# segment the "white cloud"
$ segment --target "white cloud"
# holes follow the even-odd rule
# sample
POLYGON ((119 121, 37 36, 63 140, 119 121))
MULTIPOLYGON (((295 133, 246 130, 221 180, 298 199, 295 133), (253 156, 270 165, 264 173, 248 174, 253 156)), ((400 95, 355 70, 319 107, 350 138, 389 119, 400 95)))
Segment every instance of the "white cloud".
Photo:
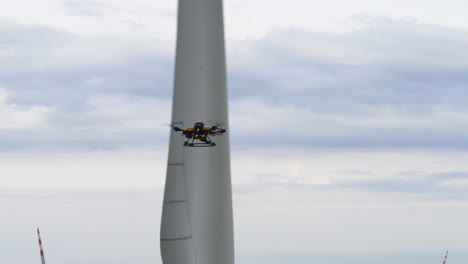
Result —
POLYGON ((446 186, 457 189, 457 188, 461 189, 465 189, 468 188, 468 179, 450 179, 441 182, 437 185, 446 186))
POLYGON ((87 109, 85 115, 91 119, 101 121, 100 130, 113 131, 117 133, 122 132, 152 132, 157 133, 165 127, 165 124, 170 124, 171 108, 170 101, 161 99, 130 95, 97 95, 88 99, 87 104, 87 109))
MULTIPOLYGON (((437 175, 436 184, 444 184, 451 188, 455 186, 453 180, 464 181, 465 178, 455 177, 453 173, 468 173, 468 166, 465 161, 468 157, 468 151, 433 151, 417 149, 399 150, 371 149, 332 149, 286 148, 278 148, 235 150, 232 154, 232 180, 236 191, 261 192, 269 188, 283 189, 316 187, 325 190, 361 189, 364 193, 368 191, 372 193, 382 191, 376 186, 369 186, 368 183, 385 184, 385 180, 418 182, 437 175)), ((123 149, 117 150, 73 152, 25 152, 21 153, 5 152, 0 154, 0 175, 2 175, 2 189, 10 190, 83 189, 151 189, 164 187, 167 157, 167 146, 155 148, 123 149)), ((418 190, 414 192, 422 194, 427 198, 441 199, 438 193, 431 193, 432 189, 418 190)), ((341 199, 337 195, 336 199, 332 197, 324 197, 323 203, 328 199, 334 200, 341 199)), ((398 192, 398 186, 393 186, 392 192, 398 192)), ((405 189, 400 193, 407 193, 405 189)))
POLYGON ((240 184, 258 184, 259 188, 264 183, 294 183, 310 185, 333 185, 344 182, 357 182, 365 180, 373 180, 409 178, 415 177, 419 178, 428 175, 446 172, 468 172, 468 165, 464 162, 468 157, 468 151, 435 151, 412 149, 405 150, 337 149, 282 148, 269 148, 267 149, 252 149, 234 152, 233 159, 234 182, 240 184), (413 176, 410 172, 416 172, 413 176))
MULTIPOLYGON (((465 27, 465 12, 467 6, 465 2, 457 0, 444 1, 436 0, 425 1, 419 0, 408 1, 398 0, 383 0, 378 2, 366 0, 360 0, 349 2, 338 0, 333 0, 325 2, 298 0, 288 3, 277 0, 259 0, 255 2, 244 0, 225 1, 226 31, 228 38, 243 39, 263 35, 274 29, 294 26, 324 31, 346 31, 357 27, 355 19, 373 15, 406 18, 427 23, 459 27, 465 27)), ((155 1, 143 0, 136 2, 130 2, 123 0, 69 1, 44 0, 40 2, 29 0, 19 0, 8 4, 0 12, 0 16, 24 24, 44 25, 58 27, 70 32, 86 36, 95 36, 100 35, 129 37, 138 34, 147 34, 170 38, 175 37, 176 10, 177 2, 160 0, 155 1), (79 2, 81 5, 74 4, 79 2)))
MULTIPOLYGON (((275 148, 237 151, 232 152, 232 177, 234 189, 234 205, 236 229, 236 248, 241 252, 278 252, 283 253, 318 252, 368 252, 426 250, 437 250, 441 247, 449 247, 453 250, 465 250, 463 225, 468 221, 466 200, 434 199, 422 199, 421 195, 393 192, 382 192, 336 185, 337 182, 358 182, 364 180, 410 178, 450 171, 468 171, 467 151, 387 150, 348 150, 275 148), (405 177, 401 172, 419 172, 405 177), (438 228, 450 219, 450 225, 438 228)), ((40 223, 48 233, 48 254, 57 259, 67 258, 69 254, 61 254, 59 241, 71 236, 80 241, 94 240, 79 246, 91 263, 99 263, 113 257, 107 253, 119 247, 111 243, 98 252, 88 250, 88 245, 95 245, 94 239, 107 242, 116 235, 115 230, 120 230, 119 237, 134 241, 140 238, 158 237, 160 210, 167 158, 167 148, 154 149, 131 149, 116 151, 81 152, 69 153, 5 153, 0 155, 0 172, 2 176, 1 209, 23 208, 12 212, 9 219, 2 219, 0 226, 19 226, 23 228, 40 223), (14 225, 11 219, 18 219, 14 225), (148 237, 144 232, 153 234, 148 237)), ((143 263, 154 256, 152 251, 138 253, 143 263)), ((121 257, 127 259, 134 254, 137 243, 125 246, 132 249, 121 257)), ((456 191, 462 187, 449 187, 456 191)), ((430 198, 432 193, 422 193, 430 198)), ((8 236, 16 237, 11 231, 8 236)), ((154 243, 155 252, 158 246, 154 243)))
POLYGON ((393 1, 387 0, 376 1, 360 0, 350 2, 341 0, 319 1, 296 0, 291 2, 286 2, 278 0, 260 0, 255 2, 244 0, 225 1, 226 24, 228 36, 242 39, 261 36, 277 28, 292 27, 298 27, 321 31, 349 31, 363 26, 356 22, 356 18, 361 20, 376 16, 387 16, 399 19, 403 18, 426 23, 456 27, 466 27, 463 11, 468 7, 465 1, 453 0, 442 2, 438 0, 423 1, 419 0, 406 1, 400 0, 393 1))
MULTIPOLYGON (((121 35, 111 36, 104 35, 92 36, 83 36, 68 32, 57 26, 24 25, 12 22, 0 21, 0 31, 5 42, 0 44, 0 57, 7 62, 1 65, 2 75, 14 75, 27 73, 32 77, 37 77, 33 74, 41 73, 46 74, 55 74, 59 73, 66 74, 62 78, 71 74, 80 74, 84 72, 101 73, 118 68, 129 67, 133 62, 150 61, 156 65, 166 58, 173 50, 174 39, 168 40, 145 34, 138 34, 129 38, 121 35)), ((140 71, 148 70, 141 66, 140 71)), ((153 69, 155 74, 158 69, 153 69)))
POLYGON ((320 138, 324 139, 337 138, 347 138, 352 141, 361 135, 370 135, 374 138, 379 138, 385 141, 385 137, 414 139, 421 134, 436 134, 442 135, 452 134, 462 140, 464 131, 468 131, 468 114, 463 110, 457 110, 442 106, 422 115, 410 113, 393 108, 369 106, 364 105, 351 112, 333 112, 310 109, 290 104, 282 105, 268 104, 255 99, 241 99, 230 103, 232 129, 234 134, 239 134, 243 137, 255 135, 259 140, 268 139, 272 142, 276 141, 280 142, 284 141, 289 142, 299 139, 303 142, 312 142, 320 138))
POLYGON ((22 153, 2 153, 0 161, 0 175, 2 175, 2 189, 13 190, 45 190, 49 189, 62 190, 91 189, 109 190, 122 189, 151 189, 163 187, 166 168, 166 152, 161 150, 157 151, 141 149, 135 150, 128 150, 116 151, 74 152, 22 153))
MULTIPOLYGON (((462 30, 387 19, 365 19, 366 27, 343 33, 316 32, 304 29, 288 29, 275 31, 262 38, 237 42, 228 55, 230 59, 231 104, 233 139, 238 135, 247 141, 271 144, 285 135, 289 140, 278 140, 278 144, 285 142, 325 145, 384 146, 431 146, 450 147, 466 144, 467 116, 464 95, 466 59, 461 55, 467 42, 462 30), (277 123, 288 128, 287 136, 277 127, 277 123), (442 68, 427 69, 428 64, 442 68), (440 45, 448 47, 441 50, 440 45)), ((161 136, 166 132, 161 125, 169 121, 169 96, 171 89, 172 64, 168 58, 167 42, 159 41, 147 36, 128 39, 123 36, 84 37, 45 27, 32 27, 9 24, 2 28, 9 40, 5 54, 10 54, 9 49, 15 50, 14 56, 7 55, 9 62, 0 74, 17 93, 15 97, 30 105, 45 104, 57 110, 53 117, 54 139, 99 140, 143 139, 141 133, 161 136)))
POLYGON ((5 89, 0 89, 0 131, 21 131, 43 129, 48 127, 48 118, 53 109, 45 106, 40 106, 38 105, 25 107, 8 102, 9 92, 5 89))
POLYGON ((131 3, 124 0, 113 1, 103 0, 94 1, 46 0, 39 2, 28 0, 21 0, 9 3, 0 12, 0 17, 22 24, 29 25, 39 25, 59 28, 71 33, 89 37, 96 36, 121 36, 127 38, 143 34, 157 35, 161 37, 173 37, 175 28, 176 19, 175 15, 176 9, 176 2, 143 0, 131 3), (28 9, 23 7, 28 5, 28 9))

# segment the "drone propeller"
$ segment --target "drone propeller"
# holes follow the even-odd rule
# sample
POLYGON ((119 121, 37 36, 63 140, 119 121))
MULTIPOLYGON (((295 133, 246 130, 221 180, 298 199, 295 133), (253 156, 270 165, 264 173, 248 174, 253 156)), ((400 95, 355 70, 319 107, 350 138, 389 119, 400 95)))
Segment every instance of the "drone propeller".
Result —
MULTIPOLYGON (((182 125, 185 123, 183 122, 174 122, 170 123, 161 123, 162 125, 172 127, 170 128, 178 127, 178 125, 182 125)), ((223 122, 218 122, 211 125, 212 127, 223 128, 225 129, 225 126, 223 122)), ((231 128, 231 126, 228 127, 231 128)))
POLYGON ((225 126, 227 125, 223 122, 219 122, 215 124, 216 126, 221 127, 226 129, 227 128, 231 129, 233 127, 231 125, 225 126))
POLYGON ((164 126, 174 127, 178 125, 183 125, 183 122, 174 122, 168 123, 164 122, 166 123, 159 123, 164 126))
POLYGON ((219 127, 221 126, 222 127, 226 126, 225 125, 225 123, 223 122, 218 122, 214 124, 219 127))
POLYGON ((174 125, 170 123, 160 123, 160 125, 165 126, 174 127, 174 125))

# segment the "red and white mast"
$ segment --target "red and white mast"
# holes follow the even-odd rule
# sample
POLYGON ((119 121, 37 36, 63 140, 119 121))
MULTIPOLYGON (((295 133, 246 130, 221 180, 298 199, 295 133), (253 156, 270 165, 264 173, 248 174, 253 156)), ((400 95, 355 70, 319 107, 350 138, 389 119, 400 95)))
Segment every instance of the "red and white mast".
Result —
POLYGON ((443 263, 444 264, 446 264, 448 254, 448 250, 447 249, 443 263))
POLYGON ((42 264, 45 264, 44 252, 43 250, 41 238, 39 228, 37 228, 38 240, 40 251, 41 260, 42 264))

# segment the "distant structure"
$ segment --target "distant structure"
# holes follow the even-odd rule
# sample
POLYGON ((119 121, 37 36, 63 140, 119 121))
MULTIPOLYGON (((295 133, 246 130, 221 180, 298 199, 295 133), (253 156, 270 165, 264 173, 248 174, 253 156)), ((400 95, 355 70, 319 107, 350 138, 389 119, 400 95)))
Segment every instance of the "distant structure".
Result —
POLYGON ((447 249, 443 263, 444 264, 446 264, 447 259, 448 255, 448 251, 447 249))
POLYGON ((38 241, 40 250, 41 262, 43 264, 45 264, 45 261, 44 252, 41 239, 40 232, 39 228, 37 228, 38 241))
POLYGON ((222 0, 178 0, 178 11, 177 41, 172 116, 168 163, 161 226, 161 255, 164 264, 234 264, 234 247, 232 201, 230 166, 229 131, 221 131, 219 127, 228 128, 226 73, 222 0), (215 144, 209 137, 216 134, 215 144))

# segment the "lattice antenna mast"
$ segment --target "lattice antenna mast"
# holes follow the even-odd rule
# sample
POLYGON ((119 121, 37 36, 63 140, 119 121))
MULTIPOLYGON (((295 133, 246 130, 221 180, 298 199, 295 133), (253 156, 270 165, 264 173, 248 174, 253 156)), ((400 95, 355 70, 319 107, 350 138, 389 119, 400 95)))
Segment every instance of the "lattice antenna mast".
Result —
POLYGON ((40 232, 39 228, 37 228, 38 240, 40 250, 41 262, 43 264, 45 264, 44 252, 41 239, 40 232))

